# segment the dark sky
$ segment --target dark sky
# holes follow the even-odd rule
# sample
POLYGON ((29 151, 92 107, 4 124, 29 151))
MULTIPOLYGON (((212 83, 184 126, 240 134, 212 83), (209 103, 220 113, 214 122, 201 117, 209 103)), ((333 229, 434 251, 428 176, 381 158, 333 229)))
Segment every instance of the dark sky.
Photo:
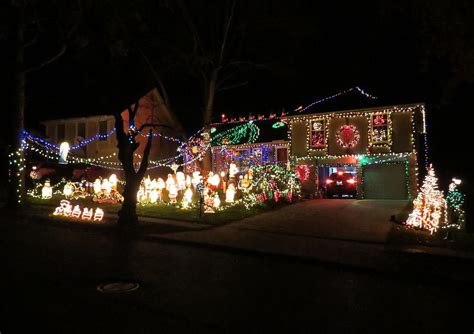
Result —
MULTIPOLYGON (((474 85, 473 6, 472 1, 380 1, 340 3, 305 0, 283 1, 239 1, 235 17, 236 24, 243 29, 234 56, 260 65, 241 76, 250 82, 245 86, 221 93, 216 100, 216 113, 241 114, 287 110, 309 103, 315 99, 358 85, 380 98, 381 103, 427 102, 429 135, 432 160, 445 176, 456 175, 467 178, 470 168, 465 155, 471 141, 471 127, 468 114, 472 107, 470 103, 474 85)), ((109 33, 111 5, 120 2, 98 1, 99 5, 87 7, 81 25, 82 38, 57 62, 31 75, 27 85, 27 122, 32 125, 41 118, 66 117, 70 115, 99 113, 106 109, 104 101, 117 101, 117 105, 124 105, 135 94, 152 86, 148 69, 136 57, 135 43, 140 43, 153 61, 171 53, 169 48, 182 38, 183 22, 180 15, 166 9, 166 2, 144 1, 127 2, 129 16, 124 23, 130 25, 130 35, 123 37, 115 30, 109 33), (115 70, 108 46, 112 43, 120 44, 123 38, 127 52, 127 65, 117 64, 115 70), (135 10, 147 23, 142 25, 132 23, 135 10), (118 82, 125 83, 117 90, 111 88, 118 82)), ((190 133, 198 128, 202 103, 202 88, 180 68, 168 70, 162 74, 175 111, 190 133)), ((224 1, 197 2, 189 2, 190 13, 198 24, 203 41, 212 41, 212 22, 219 22, 219 5, 224 1)), ((28 60, 33 62, 48 52, 48 47, 54 47, 46 33, 42 40, 44 46, 30 51, 28 60)))

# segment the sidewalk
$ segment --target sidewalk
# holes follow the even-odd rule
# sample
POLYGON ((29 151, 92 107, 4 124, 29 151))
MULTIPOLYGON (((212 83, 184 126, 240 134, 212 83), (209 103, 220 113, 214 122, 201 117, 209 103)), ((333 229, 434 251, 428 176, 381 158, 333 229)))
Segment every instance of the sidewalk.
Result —
POLYGON ((380 243, 340 240, 316 237, 249 230, 231 224, 225 226, 202 230, 162 234, 146 234, 144 238, 153 241, 178 242, 191 245, 209 247, 225 251, 235 251, 258 255, 283 257, 298 261, 309 261, 334 266, 339 266, 354 270, 368 270, 386 274, 403 275, 429 275, 431 279, 438 279, 442 280, 446 278, 457 281, 474 282, 474 273, 472 269, 474 262, 474 253, 456 251, 444 248, 410 245, 395 245, 380 243))
MULTIPOLYGON (((316 233, 290 233, 293 222, 287 220, 286 224, 289 228, 276 230, 272 224, 269 229, 264 218, 266 214, 248 218, 252 224, 248 224, 247 219, 223 226, 216 226, 200 223, 176 221, 149 217, 140 217, 140 222, 153 223, 156 227, 163 226, 165 231, 153 232, 158 229, 142 229, 139 239, 151 241, 179 243, 195 247, 203 247, 223 251, 245 253, 251 256, 275 257, 292 261, 301 261, 345 268, 349 270, 368 271, 398 276, 401 274, 406 276, 415 275, 430 275, 430 279, 448 279, 465 282, 474 282, 474 273, 472 269, 474 262, 474 253, 438 247, 423 246, 407 244, 387 244, 385 240, 368 241, 364 240, 346 240, 316 233), (258 229, 254 224, 260 219, 258 229)), ((37 217, 48 221, 47 217, 37 217)), ((88 225, 79 225, 84 229, 88 225)), ((316 225, 319 223, 314 221, 311 223, 316 225)))

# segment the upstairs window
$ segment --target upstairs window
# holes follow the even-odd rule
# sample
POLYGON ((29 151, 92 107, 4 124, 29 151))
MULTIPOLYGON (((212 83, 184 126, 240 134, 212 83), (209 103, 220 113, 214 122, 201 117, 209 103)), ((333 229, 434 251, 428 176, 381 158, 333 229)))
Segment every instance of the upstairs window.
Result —
POLYGON ((77 136, 83 138, 81 139, 85 139, 86 135, 86 124, 83 122, 79 122, 77 128, 77 136))
POLYGON ((312 120, 310 123, 310 148, 314 148, 316 149, 323 148, 326 146, 325 125, 325 121, 323 120, 312 120))
POLYGON ((100 141, 107 141, 107 137, 106 135, 108 131, 108 126, 107 121, 99 121, 99 134, 103 135, 104 136, 100 136, 100 141))
POLYGON ((371 124, 372 128, 372 143, 375 144, 384 143, 388 143, 389 139, 388 114, 374 114, 376 115, 372 115, 372 120, 371 124))
POLYGON ((57 125, 57 142, 60 143, 64 141, 65 139, 65 124, 63 123, 57 125))

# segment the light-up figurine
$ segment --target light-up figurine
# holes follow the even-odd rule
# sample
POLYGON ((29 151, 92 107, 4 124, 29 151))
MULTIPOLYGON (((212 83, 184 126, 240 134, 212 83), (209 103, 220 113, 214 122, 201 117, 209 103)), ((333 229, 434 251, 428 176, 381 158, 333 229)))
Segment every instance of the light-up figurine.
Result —
POLYGON ((94 193, 96 194, 100 193, 102 188, 102 186, 101 182, 99 178, 97 178, 94 182, 94 187, 93 185, 94 193))
POLYGON ((236 191, 235 187, 231 182, 228 187, 226 191, 226 202, 229 203, 233 203, 234 201, 236 191))
POLYGON ((44 184, 42 188, 42 198, 44 199, 48 199, 52 198, 52 189, 51 184, 49 179, 47 179, 44 184))

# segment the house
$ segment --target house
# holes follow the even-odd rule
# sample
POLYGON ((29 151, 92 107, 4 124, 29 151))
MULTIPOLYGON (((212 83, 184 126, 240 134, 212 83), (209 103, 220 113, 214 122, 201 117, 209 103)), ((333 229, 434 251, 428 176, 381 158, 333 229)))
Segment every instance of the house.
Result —
POLYGON ((301 181, 308 190, 317 190, 324 187, 324 182, 330 174, 341 169, 356 175, 358 197, 368 199, 408 199, 416 196, 419 167, 424 167, 426 156, 426 137, 425 108, 424 104, 407 104, 328 112, 286 116, 281 119, 288 125, 289 155, 300 169, 308 169, 307 179, 301 181))
MULTIPOLYGON (((98 115, 94 116, 47 120, 40 122, 45 126, 46 136, 49 141, 58 145, 63 142, 68 142, 71 147, 71 154, 77 158, 98 159, 105 157, 103 161, 112 162, 117 162, 117 143, 115 133, 115 119, 113 115, 98 115)), ((182 126, 176 118, 164 105, 160 95, 154 88, 139 100, 139 107, 135 119, 135 127, 139 128, 144 124, 157 124, 161 125, 153 130, 154 135, 150 155, 150 160, 158 160, 176 156, 180 140, 184 138, 184 133, 182 126)), ((147 139, 146 135, 150 127, 146 126, 142 131, 143 135, 138 135, 136 139, 141 144, 136 152, 138 161, 144 149, 147 139)), ((128 119, 128 111, 123 111, 122 116, 125 128, 129 128, 128 119)))
POLYGON ((325 190, 325 182, 331 174, 340 171, 354 175, 357 185, 357 197, 368 199, 410 199, 416 196, 418 180, 418 170, 424 170, 426 163, 426 138, 425 107, 423 103, 410 104, 368 107, 359 109, 350 109, 322 111, 315 113, 301 113, 297 111, 279 118, 268 118, 242 123, 219 123, 211 136, 212 167, 214 171, 226 170, 231 162, 244 169, 254 165, 269 163, 286 163, 287 159, 295 165, 295 170, 302 184, 303 191, 310 195, 325 190))

